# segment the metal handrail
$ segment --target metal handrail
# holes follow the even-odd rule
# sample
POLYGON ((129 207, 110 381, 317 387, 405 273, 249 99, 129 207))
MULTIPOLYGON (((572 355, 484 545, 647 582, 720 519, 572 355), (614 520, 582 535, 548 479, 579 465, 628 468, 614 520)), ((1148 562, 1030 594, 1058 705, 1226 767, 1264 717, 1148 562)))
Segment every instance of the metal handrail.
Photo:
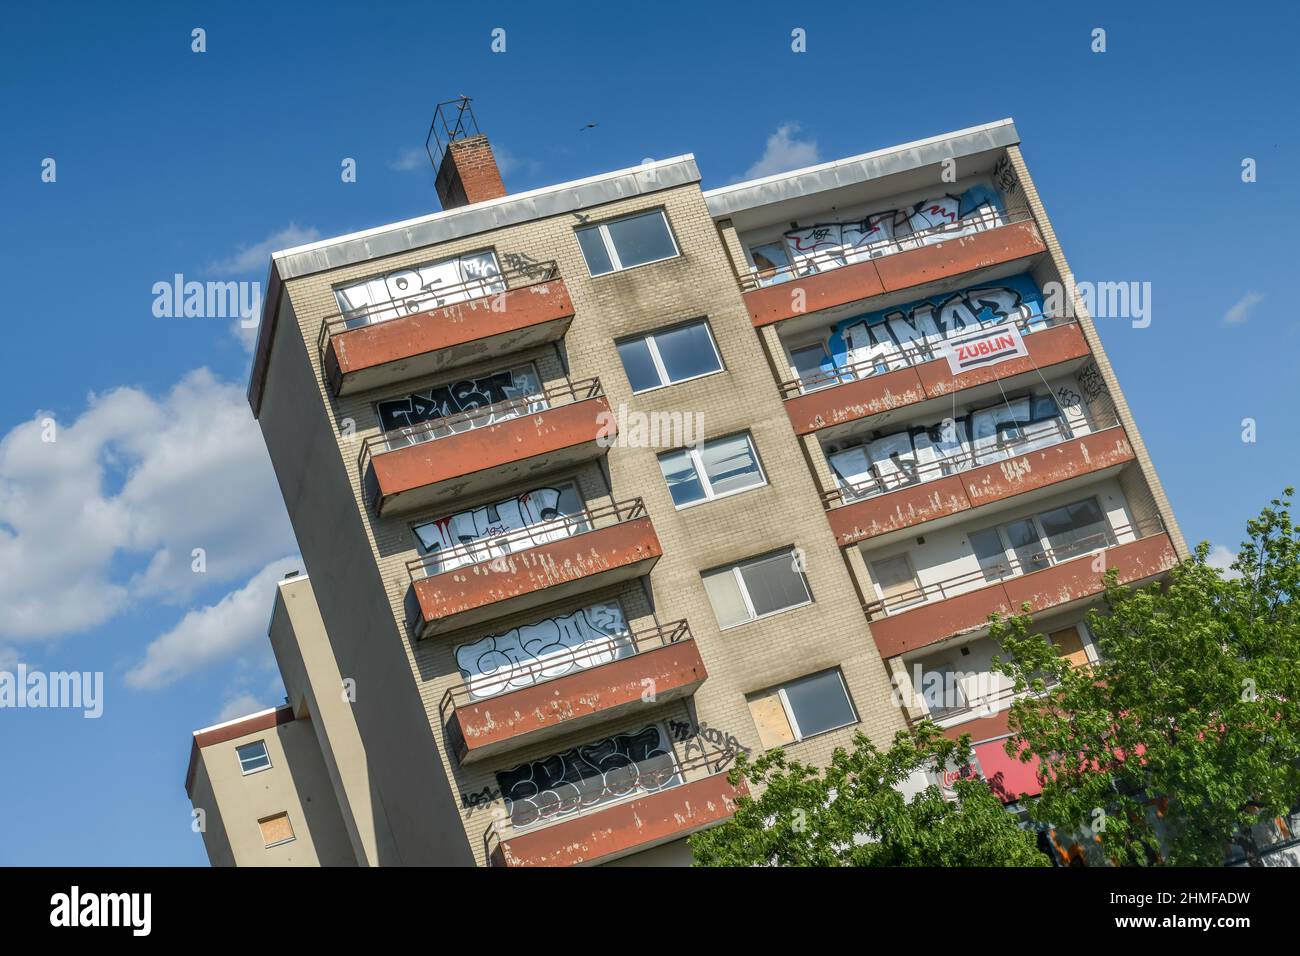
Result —
POLYGON ((868 481, 847 484, 821 494, 824 510, 830 510, 942 478, 1000 462, 1021 453, 1020 449, 1033 445, 1028 451, 1051 447, 1119 426, 1119 421, 1113 415, 1100 420, 1085 414, 1082 419, 1089 429, 1085 434, 1073 434, 1070 420, 1059 418, 1019 426, 1022 432, 1020 437, 984 450, 975 449, 920 466, 910 471, 901 468, 897 475, 890 475, 890 487, 881 487, 882 477, 878 476, 868 481), (1061 436, 1059 440, 1045 444, 1036 444, 1054 432, 1061 436), (988 461, 979 460, 995 453, 1002 456, 988 461))
POLYGON ((447 571, 489 562, 528 548, 513 548, 507 551, 497 550, 504 546, 526 541, 530 547, 565 539, 599 529, 596 521, 612 515, 616 519, 603 527, 645 517, 647 513, 642 499, 638 497, 593 508, 585 507, 578 512, 549 519, 536 525, 515 530, 504 535, 483 538, 444 550, 438 550, 407 561, 406 568, 411 581, 444 573, 442 565, 451 564, 447 571), (556 536, 561 529, 568 533, 556 536))
MULTIPOLYGON (((728 751, 708 751, 685 760, 678 759, 675 750, 671 752, 673 758, 671 772, 664 770, 670 780, 673 775, 679 778, 678 783, 646 791, 640 791, 585 805, 580 800, 577 808, 558 817, 553 821, 522 827, 521 833, 535 832, 574 819, 600 812, 612 806, 638 798, 650 793, 657 793, 672 789, 690 782, 686 779, 688 771, 704 768, 710 772, 702 779, 722 773, 735 758, 735 753, 728 751)), ((510 839, 515 828, 511 825, 508 806, 505 815, 490 822, 482 835, 486 857, 491 858, 495 843, 510 839)), ((509 804, 509 799, 501 795, 500 799, 509 804)))
POLYGON ((1159 517, 1139 522, 1135 525, 1126 524, 1082 538, 1063 549, 1047 548, 1032 554, 1025 560, 1017 556, 990 566, 864 604, 863 609, 869 622, 930 603, 978 590, 967 586, 973 584, 990 586, 1010 578, 1022 576, 1049 568, 1027 568, 1028 564, 1042 560, 1052 567, 1119 544, 1118 537, 1132 532, 1136 541, 1163 532, 1166 528, 1159 517), (997 577, 990 579, 987 573, 996 573, 997 577))
MULTIPOLYGON (((340 311, 326 315, 318 336, 318 349, 323 356, 332 336, 341 332, 368 327, 396 319, 431 311, 447 306, 483 298, 524 286, 556 279, 560 276, 557 260, 546 260, 514 267, 491 276, 475 278, 453 285, 438 287, 436 291, 423 288, 409 295, 379 303, 348 313, 340 311), (397 309, 401 314, 374 321, 358 322, 369 317, 397 309), (523 277, 526 281, 517 284, 512 280, 523 277), (491 288, 499 284, 504 285, 504 289, 491 288)), ((393 271, 389 271, 357 280, 356 283, 380 279, 393 271)))
POLYGON ((490 425, 560 406, 599 397, 604 394, 599 378, 593 377, 577 381, 567 380, 526 396, 521 396, 370 437, 363 442, 357 458, 359 473, 364 476, 371 458, 389 452, 445 438, 490 425), (468 423, 469 428, 457 428, 468 423))
MULTIPOLYGON (((780 382, 778 386, 781 397, 785 400, 831 387, 910 367, 941 358, 941 350, 952 336, 938 341, 899 346, 896 351, 873 358, 861 360, 843 365, 833 364, 830 369, 821 371, 806 379, 801 377, 780 382), (887 367, 882 371, 877 367, 882 364, 887 367)), ((1011 321, 1022 333, 1027 334, 1075 322, 1077 318, 1071 315, 1061 316, 1044 314, 1029 316, 1018 316, 1011 321)), ((993 323, 982 327, 993 328, 993 323)))
POLYGON ((557 674, 546 674, 561 666, 583 669, 642 654, 649 650, 694 639, 687 622, 683 619, 633 632, 605 636, 566 653, 562 652, 524 664, 516 664, 500 671, 470 679, 446 691, 440 704, 440 713, 444 726, 454 711, 461 706, 500 698, 516 691, 539 686, 568 675, 572 670, 557 674), (476 697, 470 687, 476 680, 485 682, 490 679, 506 681, 506 689, 476 697), (521 687, 509 686, 512 682, 523 677, 535 678, 521 687), (600 658, 594 665, 582 663, 600 658))
POLYGON ((739 279, 742 293, 811 277, 823 272, 918 248, 918 240, 945 233, 964 232, 973 225, 977 231, 986 231, 1034 219, 1032 211, 1025 209, 977 214, 967 218, 858 246, 841 246, 808 256, 774 270, 763 270, 753 266, 739 279), (811 266, 816 266, 816 272, 798 272, 811 266), (871 256, 866 254, 883 250, 883 255, 871 256), (782 275, 790 277, 780 281, 771 281, 782 275), (1001 220, 990 224, 989 219, 995 216, 1001 220), (853 263, 846 260, 848 256, 857 257, 853 263))

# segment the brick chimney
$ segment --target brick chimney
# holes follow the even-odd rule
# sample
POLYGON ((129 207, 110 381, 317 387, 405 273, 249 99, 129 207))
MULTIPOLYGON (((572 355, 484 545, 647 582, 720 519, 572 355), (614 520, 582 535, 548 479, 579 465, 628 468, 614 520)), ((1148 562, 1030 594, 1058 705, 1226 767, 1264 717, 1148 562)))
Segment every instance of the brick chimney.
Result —
POLYGON ((453 140, 446 146, 437 174, 435 187, 444 210, 505 196, 506 192, 499 169, 487 138, 484 134, 477 134, 453 140))

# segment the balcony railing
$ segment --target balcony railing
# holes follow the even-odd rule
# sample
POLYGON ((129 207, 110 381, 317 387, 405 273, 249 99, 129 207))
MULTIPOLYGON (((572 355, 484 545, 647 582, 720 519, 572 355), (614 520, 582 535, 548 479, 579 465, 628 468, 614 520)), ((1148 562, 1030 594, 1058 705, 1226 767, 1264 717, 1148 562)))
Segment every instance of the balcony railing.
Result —
MULTIPOLYGON (((947 338, 931 342, 913 343, 876 356, 843 365, 834 364, 809 376, 784 381, 777 385, 784 400, 830 387, 868 378, 872 376, 941 359, 947 338)), ((1023 335, 1077 321, 1074 317, 1044 315, 1020 316, 1011 321, 1023 335)))
MULTIPOLYGON (((530 395, 521 396, 367 438, 362 444, 357 461, 359 472, 365 483, 366 497, 378 511, 383 495, 389 492, 381 487, 372 467, 373 459, 430 442, 449 439, 472 431, 604 396, 598 377, 576 381, 567 380, 530 395)), ((597 426, 593 417, 593 438, 597 426)))
MULTIPOLYGON (((1022 434, 1017 438, 983 449, 973 447, 968 451, 914 467, 900 464, 899 471, 887 475, 876 475, 870 480, 845 484, 821 495, 824 508, 829 510, 989 465, 1023 454, 1049 447, 1080 437, 1065 419, 1058 418, 1049 421, 1033 423, 1018 427, 1022 434)), ((1119 425, 1115 417, 1098 418, 1084 414, 1083 421, 1088 427, 1087 435, 1119 425)))
POLYGON ((454 285, 428 289, 422 288, 405 297, 394 298, 363 308, 346 312, 339 311, 327 316, 318 336, 318 350, 323 359, 333 335, 344 332, 434 310, 458 303, 500 294, 516 287, 560 278, 558 265, 553 259, 502 271, 496 275, 476 278, 454 285))
POLYGON ((580 511, 496 537, 485 538, 415 558, 405 563, 411 582, 465 566, 490 562, 517 552, 564 539, 610 525, 647 517, 647 511, 640 497, 593 508, 584 507, 580 511))
POLYGON ((359 459, 362 470, 372 456, 452 436, 556 407, 604 395, 599 378, 593 378, 576 381, 567 380, 527 396, 521 396, 388 432, 365 439, 359 459))
MULTIPOLYGON (((487 858, 497 864, 511 864, 503 845, 522 837, 540 845, 539 835, 555 829, 570 847, 587 842, 576 838, 579 832, 595 826, 597 817, 622 805, 646 799, 723 774, 734 759, 734 753, 714 750, 681 761, 674 752, 644 762, 615 768, 559 790, 538 794, 531 801, 542 805, 551 820, 545 820, 531 807, 520 813, 506 797, 505 816, 489 824, 482 835, 487 858)), ((634 849, 644 837, 630 825, 625 831, 613 834, 611 842, 624 852, 634 849)), ((514 864, 568 862, 557 858, 569 854, 544 851, 540 846, 521 855, 526 858, 514 864)), ((675 825, 686 833, 699 827, 674 812, 675 825)), ((720 819, 731 814, 714 810, 711 815, 720 819)))
POLYGON ((1131 534, 1135 541, 1165 532, 1163 521, 1156 518, 1128 525, 1110 528, 1079 538, 1064 547, 1043 549, 1026 555, 985 564, 978 570, 888 596, 882 599, 864 604, 864 611, 869 621, 910 610, 935 602, 965 594, 991 584, 1043 570, 1096 551, 1115 546, 1121 537, 1131 534))
POLYGON ((439 705, 444 726, 457 708, 502 696, 517 690, 539 686, 570 674, 641 654, 654 649, 693 639, 687 621, 681 620, 638 631, 608 636, 525 663, 515 662, 491 673, 472 676, 460 686, 448 689, 439 705))
POLYGON ((753 267, 740 280, 742 293, 819 274, 846 266, 903 252, 955 238, 1025 221, 1033 221, 1033 213, 1027 210, 1002 213, 990 208, 968 218, 931 227, 911 233, 857 246, 842 245, 799 259, 794 264, 764 271, 753 267))

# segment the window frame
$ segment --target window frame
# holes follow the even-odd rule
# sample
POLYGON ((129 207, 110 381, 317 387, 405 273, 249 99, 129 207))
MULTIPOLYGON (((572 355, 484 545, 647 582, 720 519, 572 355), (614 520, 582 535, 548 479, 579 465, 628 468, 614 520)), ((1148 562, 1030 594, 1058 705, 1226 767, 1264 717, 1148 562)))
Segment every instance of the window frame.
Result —
POLYGON ((287 838, 276 841, 272 843, 264 843, 264 849, 269 849, 285 845, 296 841, 297 837, 296 830, 292 825, 292 821, 287 810, 271 814, 269 816, 258 819, 259 833, 261 832, 262 825, 268 821, 273 820, 280 817, 284 817, 289 827, 291 835, 287 838))
POLYGON ((892 614, 902 610, 911 608, 922 603, 927 603, 930 599, 925 592, 927 586, 921 579, 916 567, 916 562, 912 559, 910 549, 895 554, 874 558, 867 564, 872 584, 878 601, 882 604, 890 599, 875 571, 875 565, 889 561, 903 559, 911 573, 914 586, 911 590, 916 592, 916 598, 898 603, 892 608, 886 608, 886 614, 892 614))
MULTIPOLYGON (((1064 558, 1058 558, 1054 547, 1039 518, 1039 511, 1015 518, 1008 518, 997 524, 967 533, 967 545, 974 554, 974 547, 970 543, 971 535, 991 530, 996 534, 1003 548, 1003 554, 1008 571, 993 581, 1035 572, 1026 570, 1005 530, 1006 526, 1022 521, 1028 522, 1038 537, 1040 552, 1048 567, 1034 570, 1043 570, 1115 546, 1111 543, 1064 558), (1015 573, 1010 570, 1014 565, 1021 569, 1015 573)), ((1101 501, 1100 495, 1095 494, 1081 499, 1066 502, 1065 504, 1043 509, 1043 513, 1059 510, 1090 501, 1097 506, 1108 538, 1119 540, 1109 514, 1101 501)))
MULTIPOLYGON (((666 456, 680 454, 684 452, 689 456, 696 478, 705 492, 704 498, 680 504, 674 503, 675 510, 680 511, 768 486, 769 483, 750 430, 746 430, 701 441, 693 446, 685 446, 664 452, 657 456, 662 471, 662 461, 666 456), (758 481, 754 484, 718 494, 714 493, 712 483, 707 474, 703 460, 703 450, 706 445, 738 437, 743 436, 747 441, 751 455, 758 469, 758 481)), ((667 488, 667 477, 663 476, 667 488)), ((671 499, 671 487, 669 493, 671 499)))
MULTIPOLYGON (((615 341, 616 352, 620 345, 639 341, 644 342, 653 367, 660 378, 660 384, 641 389, 632 388, 633 395, 640 395, 677 385, 682 384, 725 372, 727 368, 707 317, 700 317, 637 335, 624 337, 615 341), (718 364, 717 369, 675 380, 670 379, 655 339, 659 335, 698 324, 703 326, 718 364)), ((631 387, 631 379, 624 364, 624 372, 631 387)), ((624 363, 620 354, 620 365, 624 363)))
MULTIPOLYGON (((807 600, 759 615, 755 611, 753 603, 740 571, 742 567, 762 561, 778 555, 788 555, 793 562, 795 546, 791 545, 788 549, 780 549, 729 564, 713 568, 701 573, 702 585, 705 575, 730 571, 737 585, 743 603, 750 616, 746 620, 727 625, 718 624, 720 631, 726 631, 780 615, 815 603, 804 571, 795 572, 803 584, 807 600)), ((714 608, 715 622, 717 617, 717 612, 714 608)), ((709 600, 711 608, 713 602, 709 600)))
POLYGON ((799 743, 861 723, 861 718, 850 694, 840 666, 835 666, 787 681, 774 688, 785 712, 791 731, 795 735, 791 743, 799 743), (853 719, 842 724, 824 729, 808 735, 803 734, 785 689, 791 685, 820 676, 831 671, 838 677, 841 690, 853 719))
POLYGON ((579 233, 595 232, 600 239, 612 266, 610 271, 597 273, 592 271, 592 267, 580 240, 578 240, 579 249, 587 268, 589 277, 595 279, 682 257, 681 249, 677 241, 665 208, 660 206, 649 210, 641 210, 575 228, 575 240, 579 233), (674 250, 671 255, 629 266, 624 266, 609 232, 608 226, 615 223, 648 216, 659 214, 674 250))
POLYGON ((248 776, 269 769, 273 766, 265 738, 261 738, 235 747, 235 754, 241 768, 241 776, 248 776), (246 769, 240 751, 260 744, 262 748, 262 755, 265 759, 265 764, 251 769, 246 769))

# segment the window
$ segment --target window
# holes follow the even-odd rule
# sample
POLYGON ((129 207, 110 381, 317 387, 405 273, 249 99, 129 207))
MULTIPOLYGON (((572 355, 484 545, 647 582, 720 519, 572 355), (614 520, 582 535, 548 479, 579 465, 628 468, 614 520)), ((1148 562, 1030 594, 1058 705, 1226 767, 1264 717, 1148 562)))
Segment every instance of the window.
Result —
POLYGON ((722 371, 722 362, 706 321, 700 320, 618 343, 617 348, 633 391, 638 393, 722 371))
POLYGON ((751 697, 748 701, 763 747, 767 749, 798 741, 858 722, 839 668, 833 668, 794 681, 751 697))
POLYGON ((702 574, 705 588, 721 629, 728 628, 789 609, 811 603, 812 599, 802 572, 797 568, 794 549, 788 549, 777 553, 752 559, 702 574))
POLYGON ((292 841, 296 838, 287 813, 281 813, 258 820, 265 847, 269 848, 292 841))
POLYGON ((1023 574, 1045 569, 1051 565, 1114 544, 1115 538, 1106 515, 1094 497, 969 534, 968 540, 988 581, 998 580, 1012 573, 1023 574))
POLYGON ((675 257, 679 253, 663 210, 659 209, 578 229, 577 236, 591 276, 597 276, 675 257))
POLYGON ((750 435, 741 434, 704 442, 695 448, 687 448, 663 454, 659 458, 661 470, 676 506, 680 508, 699 502, 718 498, 763 485, 765 481, 750 435))
POLYGON ((247 775, 270 767, 271 763, 265 742, 260 740, 235 748, 241 767, 242 774, 247 775))
POLYGON ((1112 541, 1109 525, 1096 499, 1088 499, 1039 514, 1038 519, 1058 561, 1096 548, 1110 545, 1112 541))
POLYGON ((881 600, 885 602, 889 610, 923 599, 915 572, 907 553, 873 562, 871 566, 871 572, 878 589, 881 600))
POLYGON ((803 391, 810 391, 838 383, 830 356, 824 344, 817 344, 792 350, 790 354, 792 366, 803 391))

